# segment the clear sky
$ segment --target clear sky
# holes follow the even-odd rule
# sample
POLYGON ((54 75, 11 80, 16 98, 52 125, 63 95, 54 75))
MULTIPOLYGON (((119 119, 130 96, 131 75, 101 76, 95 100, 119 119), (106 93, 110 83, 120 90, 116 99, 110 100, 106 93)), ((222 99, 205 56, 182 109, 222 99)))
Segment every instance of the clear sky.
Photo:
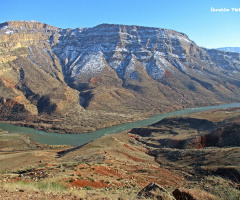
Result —
POLYGON ((187 34, 191 40, 195 41, 197 45, 209 48, 226 47, 240 47, 240 0, 0 0, 0 23, 15 20, 34 20, 61 28, 92 27, 102 23, 109 23, 131 25, 136 25, 172 29, 187 34), (211 7, 215 9, 225 8, 230 9, 229 12, 212 12, 211 7), (239 10, 233 12, 231 8, 236 8, 239 10))

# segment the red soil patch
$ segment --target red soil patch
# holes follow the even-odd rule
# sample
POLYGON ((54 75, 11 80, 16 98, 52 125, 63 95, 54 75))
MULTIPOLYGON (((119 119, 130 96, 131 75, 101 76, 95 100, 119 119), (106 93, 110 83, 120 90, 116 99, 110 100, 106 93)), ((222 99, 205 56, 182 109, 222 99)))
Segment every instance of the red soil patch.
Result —
POLYGON ((164 77, 165 80, 166 78, 171 76, 172 74, 173 73, 168 70, 165 70, 164 77))
POLYGON ((104 182, 98 181, 93 182, 89 180, 75 180, 72 184, 73 186, 78 187, 82 187, 91 186, 95 188, 105 188, 109 185, 108 184, 104 182))
POLYGON ((92 77, 90 80, 91 83, 95 84, 100 81, 101 81, 101 78, 99 77, 92 77))
POLYGON ((162 171, 161 174, 169 176, 173 175, 172 174, 172 173, 168 171, 162 171))
POLYGON ((10 183, 16 182, 20 180, 20 177, 14 177, 16 178, 11 178, 6 181, 10 183))
POLYGON ((166 181, 170 182, 174 184, 174 183, 177 184, 180 182, 184 181, 184 178, 179 175, 175 174, 172 174, 172 173, 168 171, 165 171, 161 172, 161 175, 164 175, 166 179, 166 181))
POLYGON ((111 167, 97 166, 96 166, 94 170, 98 173, 106 176, 114 175, 118 177, 122 177, 122 175, 117 172, 111 167))
POLYGON ((139 175, 134 177, 136 181, 136 183, 140 186, 145 186, 153 182, 158 183, 158 184, 163 186, 166 185, 174 185, 174 184, 171 180, 160 178, 158 176, 159 174, 156 175, 156 177, 152 178, 154 177, 150 177, 146 175, 142 176, 137 174, 135 175, 139 175))
POLYGON ((86 168, 90 168, 88 165, 84 164, 80 164, 79 163, 78 168, 82 169, 86 168))
POLYGON ((18 96, 13 99, 17 101, 22 100, 22 97, 21 96, 18 96))
POLYGON ((7 79, 3 77, 1 77, 2 81, 3 79, 6 84, 6 87, 11 88, 15 88, 15 84, 7 79))
POLYGON ((129 170, 132 171, 140 170, 143 168, 138 166, 125 164, 125 165, 122 166, 123 168, 129 171, 129 170))
POLYGON ((147 149, 143 148, 134 147, 136 148, 136 149, 142 152, 147 153, 147 149))
POLYGON ((128 136, 131 138, 135 138, 133 139, 138 138, 141 136, 137 135, 134 135, 132 134, 128 136))
POLYGON ((133 151, 137 151, 135 149, 126 144, 124 144, 124 148, 125 147, 133 151))
POLYGON ((154 169, 159 170, 161 168, 151 165, 151 168, 154 169))
POLYGON ((122 151, 117 151, 120 153, 125 155, 131 159, 137 162, 144 162, 144 160, 128 154, 127 153, 122 151))

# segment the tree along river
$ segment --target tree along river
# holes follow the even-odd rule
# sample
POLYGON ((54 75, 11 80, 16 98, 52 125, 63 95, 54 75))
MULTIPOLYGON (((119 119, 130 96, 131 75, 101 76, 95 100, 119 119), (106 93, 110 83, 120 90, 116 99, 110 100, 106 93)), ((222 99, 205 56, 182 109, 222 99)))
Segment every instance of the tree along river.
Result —
POLYGON ((0 123, 0 129, 7 131, 10 133, 24 133, 29 134, 30 138, 35 141, 39 143, 51 145, 71 145, 73 146, 78 145, 82 145, 106 135, 117 133, 134 128, 143 127, 150 125, 159 121, 167 117, 176 116, 192 113, 205 111, 214 109, 227 108, 236 107, 240 107, 240 103, 234 103, 230 104, 227 104, 215 106, 192 108, 171 112, 164 114, 159 114, 147 119, 135 122, 128 123, 114 126, 107 128, 88 133, 74 134, 68 134, 50 133, 31 128, 23 127, 19 127, 15 125, 4 123, 0 123))

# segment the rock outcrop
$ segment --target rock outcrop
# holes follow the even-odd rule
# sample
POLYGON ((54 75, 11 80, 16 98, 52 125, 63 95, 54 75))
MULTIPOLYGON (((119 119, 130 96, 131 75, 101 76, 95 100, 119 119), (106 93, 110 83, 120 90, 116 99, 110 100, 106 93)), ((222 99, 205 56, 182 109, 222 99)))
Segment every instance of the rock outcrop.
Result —
POLYGON ((144 197, 148 199, 151 198, 151 199, 162 200, 174 200, 175 198, 165 189, 161 186, 155 183, 151 183, 148 185, 139 192, 138 195, 140 197, 144 197))
POLYGON ((177 200, 204 200, 202 199, 207 200, 218 200, 218 198, 213 195, 201 190, 190 189, 182 188, 178 188, 173 191, 173 194, 176 199, 177 200))
POLYGON ((233 123, 233 124, 219 128, 219 129, 201 137, 202 146, 205 147, 239 147, 240 145, 240 124, 238 123, 233 123))

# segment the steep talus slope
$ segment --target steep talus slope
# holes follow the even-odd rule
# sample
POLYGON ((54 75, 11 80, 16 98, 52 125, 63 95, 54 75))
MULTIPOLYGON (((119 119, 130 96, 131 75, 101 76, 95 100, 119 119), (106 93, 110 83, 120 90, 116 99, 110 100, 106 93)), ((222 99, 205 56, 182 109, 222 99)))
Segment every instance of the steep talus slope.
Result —
POLYGON ((162 112, 188 107, 239 101, 240 90, 239 86, 240 54, 200 48, 184 34, 171 30, 146 27, 104 24, 91 28, 62 29, 34 21, 14 21, 0 24, 0 79, 1 97, 0 106, 1 112, 0 116, 2 120, 21 119, 31 116, 39 116, 39 120, 45 117, 58 120, 54 122, 54 129, 63 129, 80 126, 84 127, 99 128, 136 119, 137 116, 151 113, 162 112))

